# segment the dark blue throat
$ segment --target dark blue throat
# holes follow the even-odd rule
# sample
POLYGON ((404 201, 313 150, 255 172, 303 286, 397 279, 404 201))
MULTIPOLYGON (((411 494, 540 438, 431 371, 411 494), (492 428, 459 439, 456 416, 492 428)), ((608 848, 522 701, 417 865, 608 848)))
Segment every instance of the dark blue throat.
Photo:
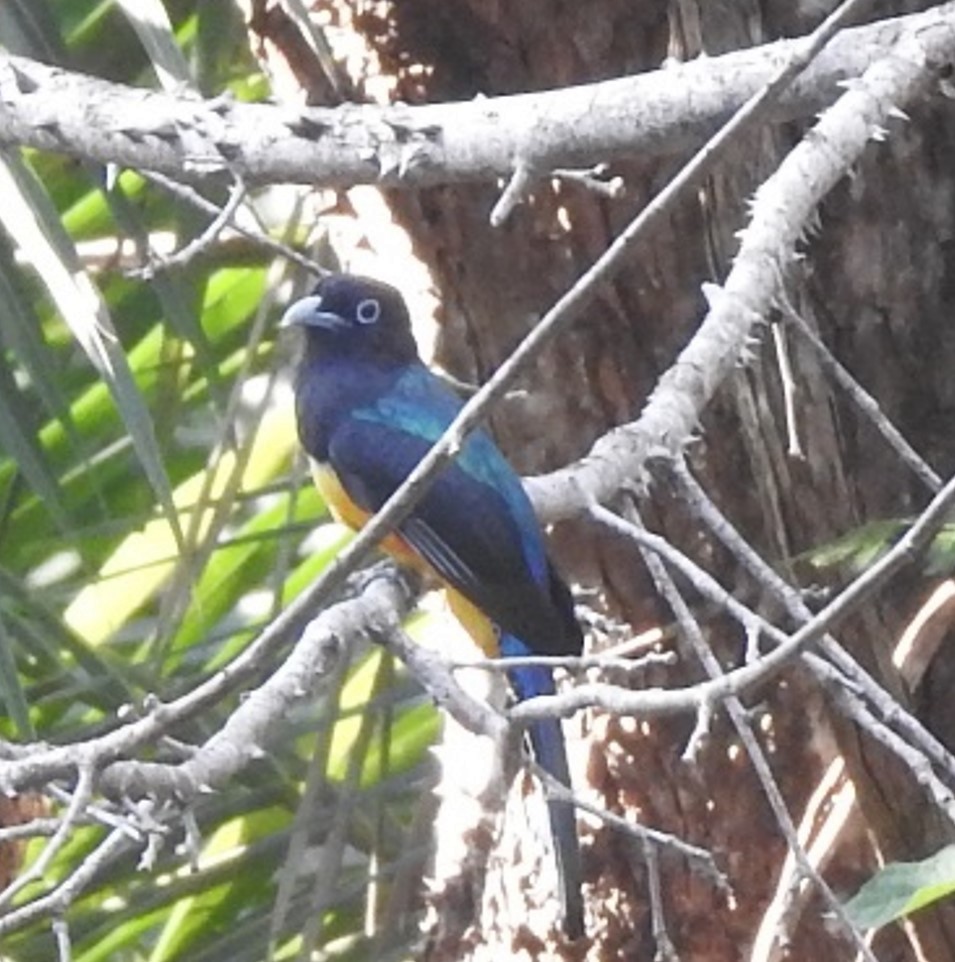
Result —
POLYGON ((295 391, 297 422, 301 442, 307 453, 315 460, 322 462, 327 461, 329 441, 335 429, 346 417, 360 409, 373 407, 380 398, 389 392, 402 373, 403 365, 335 355, 326 356, 307 353, 300 363, 295 376, 295 391))

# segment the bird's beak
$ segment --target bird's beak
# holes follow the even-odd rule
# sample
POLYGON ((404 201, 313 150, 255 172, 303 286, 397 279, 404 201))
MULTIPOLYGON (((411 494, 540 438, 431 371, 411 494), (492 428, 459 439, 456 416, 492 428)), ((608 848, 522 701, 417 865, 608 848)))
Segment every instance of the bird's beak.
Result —
POLYGON ((317 295, 311 295, 297 301, 288 308, 279 322, 279 328, 284 329, 295 326, 319 327, 331 330, 343 328, 348 326, 347 322, 334 313, 321 310, 322 298, 317 295))

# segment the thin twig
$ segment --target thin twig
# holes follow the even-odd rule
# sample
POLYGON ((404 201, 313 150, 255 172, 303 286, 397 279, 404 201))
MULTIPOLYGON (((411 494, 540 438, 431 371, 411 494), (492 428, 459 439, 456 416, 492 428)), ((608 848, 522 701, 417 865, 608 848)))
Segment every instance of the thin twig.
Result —
MULTIPOLYGON (((669 466, 693 510, 763 587, 780 600, 790 615, 800 623, 807 624, 815 617, 796 589, 785 581, 748 543, 713 502, 681 459, 669 466)), ((955 759, 945 746, 873 679, 827 631, 822 636, 820 644, 823 654, 863 695, 885 724, 898 730, 911 745, 923 753, 945 776, 950 784, 955 784, 955 759)), ((932 530, 923 543, 927 544, 934 534, 932 530)))
POLYGON ((775 349, 783 397, 786 432, 788 440, 787 454, 792 458, 806 459, 800 442, 796 414, 796 386, 784 327, 776 321, 771 327, 773 342, 775 349))
POLYGON ((901 433, 882 411, 878 402, 833 355, 828 348, 786 299, 783 303, 786 317, 813 350, 821 365, 845 392, 860 411, 880 433, 900 459, 934 494, 942 487, 942 479, 915 450, 901 433))
MULTIPOLYGON (((685 688, 665 690, 648 689, 637 692, 620 690, 604 685, 582 685, 557 695, 541 696, 523 702, 510 710, 509 717, 523 726, 538 718, 568 716, 585 707, 599 706, 613 712, 651 717, 695 711, 706 701, 716 702, 766 683, 786 667, 796 655, 815 643, 865 601, 893 575, 916 557, 929 543, 946 520, 955 502, 955 477, 953 477, 896 544, 862 575, 783 642, 756 662, 736 668, 719 678, 685 688)), ((900 715, 898 705, 893 701, 888 715, 900 715)), ((591 504, 592 513, 607 509, 591 504)), ((918 724, 908 718, 906 725, 918 724)))
POLYGON ((217 213, 211 222, 201 234, 194 238, 179 250, 165 257, 153 256, 145 266, 129 272, 129 276, 142 280, 151 280, 157 273, 185 266, 217 241, 223 230, 233 222, 234 215, 246 197, 247 191, 243 182, 238 178, 231 190, 227 203, 217 213))
POLYGON ((129 839, 125 832, 117 829, 110 833, 96 849, 80 862, 76 870, 51 892, 9 912, 0 918, 0 937, 21 929, 40 918, 62 915, 72 903, 104 868, 129 846, 129 839))
POLYGON ((68 921, 64 918, 55 918, 52 923, 52 929, 57 947, 57 955, 59 962, 71 962, 72 958, 72 948, 68 921))
POLYGON ((679 962, 679 957, 666 926, 666 917, 663 899, 660 870, 656 848, 645 839, 641 847, 647 878, 651 920, 651 932, 656 948, 653 962, 679 962))
POLYGON ((529 189, 533 176, 533 168, 523 160, 518 158, 515 163, 512 173, 499 198, 493 207, 489 216, 490 225, 496 228, 503 225, 518 204, 522 202, 529 189))
POLYGON ((550 176, 557 179, 581 186, 587 190, 609 199, 616 199, 622 196, 625 191, 625 186, 623 178, 619 176, 614 176, 608 179, 607 174, 609 167, 606 163, 599 163, 587 169, 556 168, 550 171, 550 176))
MULTIPOLYGON (((197 209, 216 218, 222 215, 222 208, 204 197, 194 188, 153 170, 141 170, 143 177, 197 209)), ((321 276, 328 271, 314 261, 285 244, 275 240, 266 234, 244 227, 241 223, 235 222, 232 228, 255 243, 286 259, 314 275, 321 276)))
POLYGON ((93 794, 95 769, 88 760, 79 764, 77 783, 71 800, 57 830, 29 868, 11 882, 0 894, 0 908, 10 904, 19 892, 37 880, 42 879, 54 858, 69 840, 76 825, 81 818, 93 794))
POLYGON ((718 869, 712 853, 677 836, 626 819, 619 815, 591 802, 574 792, 535 762, 531 761, 528 766, 545 788, 547 797, 573 804, 576 808, 593 816, 627 837, 638 842, 652 845, 665 855, 677 857, 685 861, 693 872, 723 892, 729 894, 732 888, 726 875, 718 869))
MULTIPOLYGON (((747 711, 737 696, 731 695, 725 699, 725 707, 752 766, 771 810, 791 852, 805 877, 811 880, 831 913, 835 916, 848 940, 866 962, 878 962, 857 926, 851 921, 836 895, 810 862, 800 840, 786 803, 763 750, 753 732, 747 711)), ((713 680, 723 677, 723 669, 704 638, 702 630, 661 559, 654 553, 641 547, 641 554, 658 592, 672 610, 685 636, 707 674, 713 680)), ((643 529, 643 524, 635 504, 631 504, 634 526, 643 529)))
MULTIPOLYGON (((11 793, 46 784, 52 780, 67 777, 75 771, 78 757, 92 757, 105 768, 99 782, 102 789, 114 778, 119 785, 118 770, 110 772, 110 763, 147 765, 152 763, 115 763, 117 758, 131 753, 141 745, 155 741, 176 724, 201 712, 269 665, 282 645, 299 632, 314 611, 314 587, 305 592, 248 647, 227 666, 179 698, 165 704, 154 698, 144 714, 108 733, 77 744, 57 745, 6 746, 5 760, 0 761, 0 791, 11 793)), ((388 616, 407 611, 409 604, 407 592, 396 582, 376 578, 359 599, 352 599, 327 610, 321 616, 330 636, 351 637, 367 618, 385 611, 388 616)), ((149 789, 158 791, 168 784, 160 778, 155 784, 146 783, 149 789)))

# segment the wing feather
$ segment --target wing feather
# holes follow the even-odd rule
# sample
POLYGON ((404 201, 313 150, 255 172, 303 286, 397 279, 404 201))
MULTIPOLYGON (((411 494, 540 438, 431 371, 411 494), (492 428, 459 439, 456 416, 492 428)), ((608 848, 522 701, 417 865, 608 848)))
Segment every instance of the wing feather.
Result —
MULTIPOLYGON (((443 578, 489 616, 500 629, 520 637, 535 652, 551 655, 579 650, 579 629, 550 597, 552 573, 545 560, 543 584, 535 579, 527 552, 528 532, 522 530, 510 507, 516 492, 502 492, 456 462, 441 473, 399 530, 404 540, 443 578)), ((429 450, 432 441, 389 424, 354 417, 334 431, 329 447, 329 460, 346 492, 363 510, 376 512, 429 450)), ((543 546, 533 545, 543 556, 543 546)))

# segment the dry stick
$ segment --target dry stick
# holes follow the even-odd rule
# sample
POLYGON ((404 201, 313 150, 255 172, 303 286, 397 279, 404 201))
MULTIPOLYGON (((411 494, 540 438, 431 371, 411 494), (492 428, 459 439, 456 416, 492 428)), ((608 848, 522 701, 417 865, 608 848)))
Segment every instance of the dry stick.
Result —
POLYGON ((933 494, 942 487, 942 479, 915 450, 901 433, 882 411, 878 401, 866 391, 844 366, 835 358, 828 348, 791 305, 785 304, 784 311, 787 319, 799 332, 815 353, 821 365, 847 394, 867 419, 871 422, 900 458, 926 486, 933 494))
POLYGON ((773 343, 775 348, 783 398, 784 415, 788 440, 787 455, 804 461, 805 456, 800 443, 796 412, 796 385, 793 373, 789 349, 783 326, 777 322, 772 324, 773 343))
POLYGON ((615 199, 623 195, 625 191, 625 181, 621 176, 617 175, 607 178, 609 165, 601 163, 586 169, 553 168, 550 172, 550 177, 579 186, 587 190, 609 199, 615 199))
POLYGON ((396 590, 394 581, 376 577, 366 588, 365 598, 374 605, 363 628, 340 617, 341 606, 327 611, 307 625, 293 651, 259 688, 249 692, 219 730, 181 762, 171 764, 140 761, 115 761, 104 770, 100 780, 101 788, 109 794, 135 798, 147 795, 172 796, 186 801, 200 790, 214 789, 228 780, 260 754, 277 719, 285 717, 294 704, 310 696, 317 683, 339 668, 343 639, 361 630, 399 656, 434 698, 464 726, 499 741, 506 736, 507 722, 484 704, 470 697, 458 684, 445 660, 413 643, 400 628, 400 608, 388 605, 396 590))
POLYGON ((161 271, 183 267, 217 241, 223 230, 230 225, 236 212, 246 197, 246 186, 238 177, 233 185, 227 202, 216 214, 211 222, 201 234, 172 254, 166 257, 153 257, 146 266, 130 273, 130 276, 143 280, 150 280, 161 271))
POLYGON ((661 853, 682 858, 693 872, 727 894, 731 893, 731 887, 724 873, 719 870, 711 852, 676 836, 629 820, 587 800, 570 789, 535 762, 531 761, 529 767, 545 788, 548 798, 564 801, 606 823, 622 834, 638 842, 655 846, 661 853))
MULTIPOLYGON (((134 841, 141 841, 143 834, 130 816, 112 810, 110 805, 93 802, 86 805, 84 809, 84 820, 92 824, 98 824, 105 828, 125 830, 129 838, 134 841)), ((71 798, 70 794, 55 783, 46 785, 45 791, 50 797, 68 803, 71 798)))
MULTIPOLYGON (((878 962, 859 930, 849 918, 844 908, 828 884, 815 869, 808 858, 799 838, 787 806, 764 753, 752 730, 747 711, 737 696, 733 695, 724 700, 726 709, 748 756, 779 827, 804 877, 812 881, 829 909, 835 916, 848 939, 867 962, 878 962)), ((712 680, 723 676, 722 668, 708 646, 698 623, 663 562, 656 554, 640 546, 640 551, 657 591, 669 606, 698 659, 712 680)), ((631 505, 635 527, 645 530, 636 505, 631 505)))
POLYGON ((646 870, 651 919, 651 932, 656 948, 653 962, 679 962, 679 958, 666 926, 666 918, 662 893, 660 869, 656 849, 645 840, 641 847, 646 870))
MULTIPOLYGON (((645 717, 694 711, 707 700, 714 703, 767 682, 786 667, 797 654, 816 642, 828 631, 861 604, 888 579, 920 553, 946 521, 955 501, 955 476, 932 501, 897 544, 796 632, 758 661, 732 670, 720 678, 685 688, 668 690, 648 689, 637 692, 617 690, 601 685, 582 685, 558 695, 536 697, 512 708, 508 716, 526 726, 530 721, 555 715, 567 716, 582 708, 596 706, 622 714, 638 714, 645 717)), ((595 503, 590 510, 602 518, 605 514, 625 527, 628 523, 595 503)), ((893 703, 892 708, 897 714, 898 706, 893 703)))
POLYGON ((534 171, 530 164, 519 157, 514 164, 513 171, 499 198, 495 204, 489 216, 489 221, 492 227, 499 227, 504 224, 515 207, 521 202, 528 191, 534 177, 534 171))
POLYGON ((833 672, 826 674, 820 672, 824 685, 844 716, 853 721, 875 740, 880 742, 912 772, 917 782, 928 790, 934 803, 945 815, 951 824, 955 824, 955 798, 950 790, 938 780, 926 756, 910 744, 873 714, 870 708, 859 695, 846 686, 845 681, 833 672))
POLYGON ((55 918, 52 923, 52 930, 56 941, 58 958, 59 962, 71 962, 72 958, 72 947, 68 923, 65 918, 55 918))
MULTIPOLYGON (((935 765, 951 784, 955 783, 955 759, 945 746, 871 677, 830 634, 822 634, 820 647, 824 655, 861 694, 887 726, 896 728, 907 740, 935 765)), ((814 616, 796 589, 785 581, 748 543, 712 501, 681 460, 670 465, 675 477, 695 512, 757 581, 782 602, 791 617, 802 623, 810 622, 814 616)), ((920 541, 922 546, 927 545, 935 534, 933 530, 920 541)), ((946 523, 944 510, 937 516, 941 524, 946 523)))
POLYGON ((45 817, 35 819, 28 822, 0 828, 0 845, 12 841, 37 837, 46 837, 54 835, 61 826, 61 819, 57 817, 45 817))
MULTIPOLYGON (((81 743, 58 746, 1 746, 10 757, 0 762, 0 790, 9 794, 67 776, 76 769, 78 756, 94 758, 97 764, 105 765, 160 737, 174 725, 203 711, 237 686, 268 666, 275 653, 293 632, 300 632, 311 611, 312 592, 306 591, 245 650, 223 669, 184 695, 165 705, 154 698, 144 715, 113 731, 81 743)), ((377 578, 359 598, 343 602, 323 612, 319 618, 328 637, 350 637, 371 617, 393 615, 410 609, 407 591, 392 582, 377 578)), ((294 694, 304 697, 308 683, 316 676, 305 674, 294 694)), ((302 661, 321 655, 314 646, 300 655, 302 661)), ((149 791, 170 791, 169 787, 160 782, 148 785, 149 791)), ((101 788, 106 786, 110 772, 106 768, 100 781, 101 788)), ((314 664, 307 670, 317 671, 314 664)), ((248 718, 242 724, 252 724, 248 718)))
MULTIPOLYGON (((594 519, 660 556, 672 567, 680 571, 700 593, 736 618, 743 626, 757 630, 778 645, 789 644, 789 636, 745 606, 729 593, 709 574, 659 536, 637 527, 601 506, 595 506, 592 511, 594 519)), ((910 750, 897 752, 901 761, 908 766, 917 780, 955 825, 955 796, 926 761, 926 756, 910 750)), ((801 656, 816 676, 831 688, 842 687, 848 690, 855 688, 868 694, 876 685, 856 667, 855 675, 851 678, 822 658, 804 651, 801 656), (861 677, 867 684, 857 685, 856 679, 861 677)), ((899 745, 898 738, 890 728, 890 721, 898 721, 898 716, 906 714, 886 695, 891 711, 880 724, 879 738, 887 744, 899 745)), ((697 706, 698 716, 715 702, 703 699, 697 706)), ((639 706, 633 706, 634 712, 639 712, 639 706)), ((759 666, 762 660, 751 663, 759 666)))
MULTIPOLYGON (((275 254, 281 256, 314 275, 321 275, 327 272, 314 261, 283 243, 275 240, 264 233, 257 232, 236 222, 230 217, 232 228, 250 240, 275 254)), ((218 218, 224 210, 207 199, 194 188, 154 171, 144 170, 141 176, 199 210, 218 218)))
POLYGON ((121 854, 129 846, 129 839, 126 833, 118 829, 110 833, 107 837, 90 855, 83 859, 79 867, 51 892, 31 902, 0 918, 0 937, 18 930, 43 917, 62 915, 72 903, 109 862, 121 854))
POLYGON ((82 816, 93 794, 95 770, 90 761, 86 760, 79 764, 79 776, 69 805, 57 830, 46 844, 34 863, 29 868, 10 883, 0 895, 0 909, 10 904, 18 893, 34 882, 41 879, 57 854, 68 842, 74 828, 82 816))
POLYGON ((175 764, 134 761, 118 761, 106 768, 101 777, 101 788, 109 794, 136 797, 158 794, 188 799, 201 789, 214 789, 225 783, 250 762, 264 753, 264 747, 277 719, 286 718, 295 705, 311 697, 316 688, 339 670, 345 644, 359 632, 371 633, 366 621, 355 622, 366 616, 359 604, 363 601, 372 617, 382 608, 381 617, 397 617, 409 608, 405 590, 392 580, 377 578, 367 586, 362 598, 330 608, 307 625, 295 647, 271 676, 257 688, 249 692, 220 728, 186 760, 175 764))

